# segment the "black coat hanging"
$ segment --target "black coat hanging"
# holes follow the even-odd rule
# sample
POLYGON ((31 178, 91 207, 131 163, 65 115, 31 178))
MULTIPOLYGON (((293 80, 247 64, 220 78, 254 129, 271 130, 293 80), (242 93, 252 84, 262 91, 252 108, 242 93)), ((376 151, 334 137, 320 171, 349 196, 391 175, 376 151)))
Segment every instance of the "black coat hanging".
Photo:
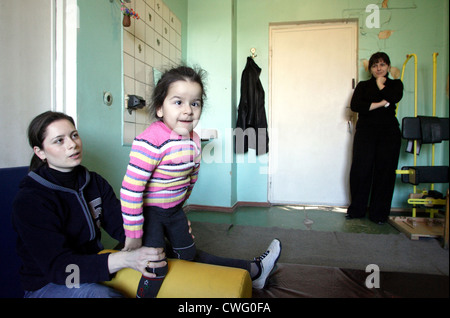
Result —
POLYGON ((247 62, 242 74, 241 81, 241 93, 238 111, 238 115, 235 133, 235 153, 246 153, 249 148, 256 149, 256 154, 260 155, 268 152, 268 143, 269 141, 267 127, 267 122, 264 104, 265 104, 265 93, 259 78, 262 69, 255 63, 252 57, 248 57, 247 62))

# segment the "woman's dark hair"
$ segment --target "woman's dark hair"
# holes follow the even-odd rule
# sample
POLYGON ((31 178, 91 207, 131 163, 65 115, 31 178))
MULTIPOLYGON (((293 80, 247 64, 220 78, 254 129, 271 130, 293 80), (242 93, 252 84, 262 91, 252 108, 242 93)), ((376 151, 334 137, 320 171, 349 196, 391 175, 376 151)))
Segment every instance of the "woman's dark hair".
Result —
POLYGON ((175 82, 180 80, 194 82, 198 83, 200 86, 202 91, 201 102, 202 107, 206 96, 203 80, 205 75, 205 71, 201 69, 194 69, 190 67, 184 66, 180 66, 169 70, 164 73, 161 77, 153 91, 152 99, 149 110, 151 118, 158 118, 157 114, 157 110, 162 106, 167 95, 170 85, 175 82))
MULTIPOLYGON (((47 127, 54 122, 60 120, 68 120, 75 126, 73 118, 63 113, 59 112, 47 111, 35 117, 30 123, 27 131, 29 144, 33 150, 35 146, 36 147, 43 148, 43 142, 46 136, 47 127)), ((45 164, 36 154, 33 154, 30 164, 29 170, 31 171, 36 169, 45 164)))
POLYGON ((389 66, 391 65, 390 59, 388 55, 386 53, 382 52, 377 52, 372 55, 369 60, 369 67, 368 65, 369 71, 374 64, 379 62, 380 60, 384 62, 389 66))

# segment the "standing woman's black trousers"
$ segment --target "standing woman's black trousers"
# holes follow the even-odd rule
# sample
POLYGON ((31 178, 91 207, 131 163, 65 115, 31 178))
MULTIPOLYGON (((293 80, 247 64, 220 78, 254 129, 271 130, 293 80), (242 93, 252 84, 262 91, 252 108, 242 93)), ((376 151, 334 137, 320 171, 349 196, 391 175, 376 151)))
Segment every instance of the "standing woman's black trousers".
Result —
POLYGON ((399 127, 395 125, 394 126, 374 127, 357 127, 354 139, 352 164, 350 174, 350 181, 351 203, 348 209, 347 214, 352 218, 360 218, 365 216, 369 203, 369 219, 375 222, 386 222, 390 213, 391 205, 395 184, 396 175, 395 171, 397 168, 401 144, 401 133, 399 127))

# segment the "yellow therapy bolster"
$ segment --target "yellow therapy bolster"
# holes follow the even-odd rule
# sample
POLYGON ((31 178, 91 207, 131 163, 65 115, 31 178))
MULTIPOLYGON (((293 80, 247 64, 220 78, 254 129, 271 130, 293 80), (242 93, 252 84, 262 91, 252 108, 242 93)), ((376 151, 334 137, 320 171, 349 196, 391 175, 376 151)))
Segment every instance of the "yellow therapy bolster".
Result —
MULTIPOLYGON (((242 269, 192 262, 176 259, 168 259, 168 272, 156 298, 251 298, 252 294, 252 283, 248 271, 242 269)), ((137 287, 142 275, 140 272, 130 268, 126 268, 117 272, 113 278, 108 281, 102 283, 121 292, 127 297, 132 298, 136 298, 137 287)), ((105 250, 100 253, 105 253, 118 252, 114 250, 105 250)))

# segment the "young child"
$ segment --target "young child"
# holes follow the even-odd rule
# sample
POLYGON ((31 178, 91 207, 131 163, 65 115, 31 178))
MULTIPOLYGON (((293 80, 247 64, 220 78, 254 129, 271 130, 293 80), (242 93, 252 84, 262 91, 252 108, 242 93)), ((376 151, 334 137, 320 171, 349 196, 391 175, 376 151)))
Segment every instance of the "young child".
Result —
MULTIPOLYGON (((193 239, 189 231, 188 221, 182 207, 183 203, 188 199, 198 176, 201 156, 200 138, 193 130, 200 119, 205 95, 201 71, 182 66, 165 72, 154 89, 150 114, 158 119, 133 140, 129 162, 120 193, 126 238, 124 250, 134 250, 142 245, 150 247, 165 247, 165 236, 169 241, 176 257, 186 260, 194 260, 197 253, 193 239)), ((258 279, 259 288, 263 287, 281 252, 281 245, 278 240, 274 240, 268 250, 259 258, 252 262, 222 259, 227 265, 247 269, 253 277, 258 279)), ((167 271, 167 266, 148 270, 156 274, 155 278, 142 277, 137 292, 137 297, 156 297, 167 271)), ((216 257, 203 253, 206 257, 197 261, 217 263, 216 257)))

